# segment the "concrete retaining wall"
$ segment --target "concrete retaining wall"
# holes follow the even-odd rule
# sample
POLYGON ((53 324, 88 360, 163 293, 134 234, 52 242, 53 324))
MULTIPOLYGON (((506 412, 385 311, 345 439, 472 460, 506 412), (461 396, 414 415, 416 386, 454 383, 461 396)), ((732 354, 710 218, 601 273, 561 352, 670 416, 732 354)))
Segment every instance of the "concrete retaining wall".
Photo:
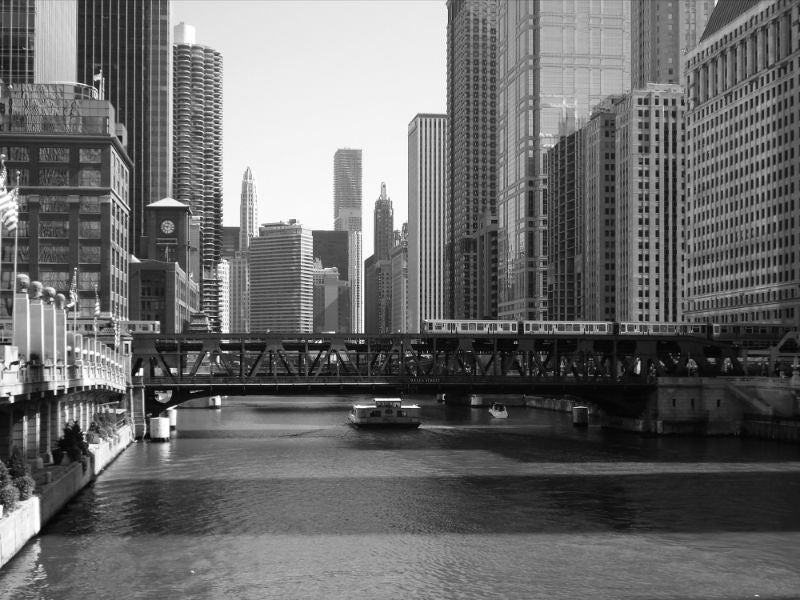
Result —
POLYGON ((85 471, 81 462, 74 462, 62 467, 55 467, 50 481, 37 490, 33 497, 18 504, 14 511, 0 519, 0 567, 10 560, 32 538, 39 533, 42 527, 88 484, 98 476, 133 440, 133 430, 131 426, 123 426, 114 438, 101 443, 90 445, 90 453, 85 471))
POLYGON ((800 424, 796 423, 786 423, 762 421, 750 420, 745 420, 742 424, 742 434, 748 436, 763 439, 792 442, 796 443, 800 442, 800 424))
POLYGON ((13 558, 26 543, 41 530, 40 505, 40 497, 34 496, 25 501, 20 502, 11 514, 0 519, 0 567, 13 558))
POLYGON ((541 397, 536 396, 532 397, 526 397, 524 405, 528 407, 554 411, 571 413, 574 406, 579 405, 588 407, 590 414, 596 414, 596 407, 588 404, 586 402, 564 397, 559 398, 551 397, 541 397))

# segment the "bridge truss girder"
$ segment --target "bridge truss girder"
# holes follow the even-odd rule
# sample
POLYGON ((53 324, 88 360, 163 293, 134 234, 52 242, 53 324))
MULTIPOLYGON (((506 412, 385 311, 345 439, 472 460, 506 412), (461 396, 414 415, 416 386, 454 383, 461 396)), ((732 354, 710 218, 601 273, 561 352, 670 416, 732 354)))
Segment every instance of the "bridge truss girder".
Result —
POLYGON ((400 385, 413 386, 419 379, 435 379, 444 385, 449 381, 469 381, 477 385, 482 380, 519 377, 534 383, 560 381, 571 386, 645 381, 660 376, 711 376, 742 373, 737 354, 730 344, 692 337, 610 336, 526 336, 367 335, 271 334, 263 335, 190 333, 179 335, 136 335, 133 341, 133 375, 153 389, 188 390, 198 387, 209 389, 223 385, 238 387, 242 393, 258 393, 259 386, 283 384, 298 385, 318 384, 329 389, 350 384, 367 384, 392 378, 400 385))

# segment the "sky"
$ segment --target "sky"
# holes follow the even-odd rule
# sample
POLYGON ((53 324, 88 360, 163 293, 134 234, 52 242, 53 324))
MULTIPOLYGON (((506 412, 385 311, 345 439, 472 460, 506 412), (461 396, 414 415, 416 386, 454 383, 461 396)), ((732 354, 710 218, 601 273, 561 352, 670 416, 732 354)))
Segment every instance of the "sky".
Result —
POLYGON ((364 259, 373 253, 373 208, 384 180, 393 203, 395 230, 407 220, 407 126, 417 113, 446 113, 446 33, 447 13, 445 0, 321 0, 175 0, 172 4, 172 25, 183 22, 196 28, 196 43, 218 50, 223 56, 223 225, 238 226, 242 175, 250 165, 257 183, 259 223, 296 219, 310 229, 333 229, 333 157, 337 148, 360 148, 363 152, 363 205, 364 259))

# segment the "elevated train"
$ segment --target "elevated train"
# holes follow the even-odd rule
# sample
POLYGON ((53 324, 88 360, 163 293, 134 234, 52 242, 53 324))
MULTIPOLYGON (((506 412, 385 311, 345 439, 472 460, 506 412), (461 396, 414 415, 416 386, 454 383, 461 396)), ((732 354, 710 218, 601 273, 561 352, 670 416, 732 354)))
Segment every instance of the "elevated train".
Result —
POLYGON ((794 325, 746 322, 742 323, 690 323, 660 322, 552 321, 473 320, 451 320, 439 319, 423 321, 422 333, 438 333, 456 335, 487 334, 560 335, 652 335, 705 337, 718 340, 733 341, 744 339, 780 340, 787 332, 798 330, 794 325))

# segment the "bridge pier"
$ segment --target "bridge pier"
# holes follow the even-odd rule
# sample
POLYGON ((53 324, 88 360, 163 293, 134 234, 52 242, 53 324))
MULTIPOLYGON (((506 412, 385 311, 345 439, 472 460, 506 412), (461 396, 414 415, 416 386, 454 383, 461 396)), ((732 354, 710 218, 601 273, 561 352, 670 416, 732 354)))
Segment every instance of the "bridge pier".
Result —
POLYGON ((142 439, 146 433, 146 416, 145 387, 141 385, 136 385, 128 388, 128 395, 129 413, 131 416, 133 427, 134 439, 142 439))
POLYGON ((733 377, 660 377, 654 390, 648 393, 638 407, 636 415, 628 413, 611 403, 599 401, 598 405, 602 410, 602 426, 612 428, 661 435, 741 435, 750 420, 762 418, 768 421, 781 417, 791 420, 800 416, 800 403, 797 399, 800 382, 793 386, 789 379, 733 377))
POLYGON ((28 433, 28 417, 26 408, 12 408, 12 425, 11 448, 8 449, 8 457, 10 457, 13 449, 15 447, 21 450, 26 457, 25 451, 27 447, 28 433))
POLYGON ((24 448, 25 461, 28 463, 34 462, 37 467, 40 460, 39 453, 41 420, 39 403, 29 406, 25 408, 26 428, 26 438, 24 448))
POLYGON ((38 451, 38 456, 42 458, 43 462, 47 464, 52 462, 51 449, 53 444, 52 431, 52 408, 54 404, 57 410, 58 400, 50 401, 42 401, 39 403, 40 421, 40 431, 38 451))
POLYGON ((0 410, 0 459, 5 460, 10 456, 10 452, 13 442, 13 405, 0 410))

